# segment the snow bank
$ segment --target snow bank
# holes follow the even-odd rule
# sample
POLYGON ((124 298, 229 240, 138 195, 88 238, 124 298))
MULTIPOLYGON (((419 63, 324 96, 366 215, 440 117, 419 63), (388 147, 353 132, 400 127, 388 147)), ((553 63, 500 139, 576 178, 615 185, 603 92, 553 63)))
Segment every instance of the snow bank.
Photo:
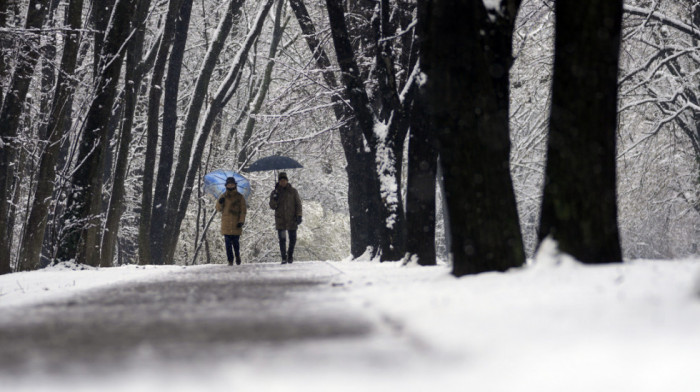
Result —
POLYGON ((662 261, 639 260, 621 264, 597 266, 584 265, 556 253, 550 246, 533 266, 502 273, 487 273, 458 279, 451 277, 446 267, 402 268, 394 264, 346 263, 334 264, 345 272, 345 284, 352 287, 359 301, 402 328, 405 334, 450 357, 451 366, 435 372, 444 380, 451 379, 474 390, 516 391, 697 391, 700 383, 700 298, 695 295, 700 274, 700 260, 662 261))
POLYGON ((108 285, 154 278, 184 268, 179 266, 142 266, 132 265, 110 268, 97 268, 68 262, 57 264, 38 271, 22 272, 4 275, 0 275, 0 308, 7 306, 25 306, 44 301, 65 298, 77 294, 82 291, 108 285))

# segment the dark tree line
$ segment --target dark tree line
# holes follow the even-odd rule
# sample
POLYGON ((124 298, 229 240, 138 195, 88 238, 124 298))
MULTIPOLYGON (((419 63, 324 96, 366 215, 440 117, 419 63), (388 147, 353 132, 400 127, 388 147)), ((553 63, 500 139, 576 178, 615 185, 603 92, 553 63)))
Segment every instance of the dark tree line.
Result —
MULTIPOLYGON (((510 166, 510 69, 513 63, 512 41, 520 0, 502 0, 496 8, 489 8, 480 0, 325 1, 331 40, 325 43, 305 1, 288 0, 311 59, 332 94, 330 98, 345 156, 352 251, 355 258, 369 249, 383 261, 415 258, 423 265, 435 264, 435 201, 437 173, 441 165, 455 276, 522 266, 525 256, 510 166), (408 148, 408 166, 404 169, 402 156, 408 148)), ((243 23, 243 0, 227 1, 197 73, 182 121, 178 122, 178 99, 193 0, 169 0, 157 37, 147 37, 146 25, 153 3, 149 0, 90 1, 90 19, 82 21, 86 6, 82 0, 69 0, 65 13, 66 35, 50 107, 28 227, 22 238, 18 269, 37 269, 56 187, 60 150, 71 123, 75 74, 81 61, 81 47, 92 45, 94 94, 79 129, 76 156, 69 162, 67 200, 59 221, 61 235, 56 257, 105 267, 113 263, 124 203, 129 154, 138 112, 145 116, 145 165, 138 171, 141 187, 138 251, 140 263, 171 263, 211 133, 218 134, 219 117, 238 88, 249 52, 256 45, 275 0, 261 1, 250 25, 243 23), (232 34, 240 34, 235 59, 223 65, 220 58, 232 34), (210 92, 216 70, 223 77, 210 92), (116 135, 117 148, 112 152, 107 143, 116 135), (94 33, 78 33, 88 26, 94 33), (104 188, 112 189, 107 199, 104 188)), ((587 263, 621 261, 616 207, 615 146, 618 59, 623 2, 599 0, 592 3, 555 2, 556 26, 554 76, 540 240, 550 236, 559 243, 560 249, 587 263)), ((2 91, 0 179, 0 217, 9 219, 17 151, 15 142, 32 78, 39 58, 38 34, 25 39, 7 89, 2 91)), ((25 30, 44 27, 51 1, 30 0, 25 30)), ((0 273, 10 272, 11 227, 0 225, 0 273)), ((239 164, 245 164, 255 148, 248 144, 239 154, 239 164)), ((284 0, 277 0, 275 31, 279 32, 284 0)), ((0 0, 0 28, 5 24, 7 2, 0 0)), ((244 133, 248 142, 256 120, 250 116, 244 133)), ((271 82, 268 68, 259 87, 267 89, 271 82)), ((271 60, 280 42, 270 41, 271 60)), ((3 56, 0 73, 8 70, 3 56)))

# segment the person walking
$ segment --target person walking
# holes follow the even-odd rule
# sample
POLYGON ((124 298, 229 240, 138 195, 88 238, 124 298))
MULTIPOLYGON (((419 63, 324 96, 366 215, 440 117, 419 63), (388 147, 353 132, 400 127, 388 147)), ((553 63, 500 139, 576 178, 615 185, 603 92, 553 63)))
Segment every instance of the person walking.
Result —
POLYGON ((229 265, 233 265, 234 257, 235 252, 235 261, 237 265, 241 265, 240 246, 239 240, 245 220, 247 209, 245 198, 237 190, 237 185, 234 177, 228 177, 225 184, 226 190, 219 198, 216 205, 216 210, 221 212, 221 232, 225 238, 225 246, 229 265))
POLYGON ((302 223, 302 203, 297 190, 290 185, 286 172, 279 172, 278 181, 270 195, 269 207, 275 211, 275 225, 278 232, 278 237, 282 261, 282 264, 293 263, 293 255, 296 242, 298 225, 302 223), (289 238, 289 249, 286 248, 286 241, 287 233, 289 238))

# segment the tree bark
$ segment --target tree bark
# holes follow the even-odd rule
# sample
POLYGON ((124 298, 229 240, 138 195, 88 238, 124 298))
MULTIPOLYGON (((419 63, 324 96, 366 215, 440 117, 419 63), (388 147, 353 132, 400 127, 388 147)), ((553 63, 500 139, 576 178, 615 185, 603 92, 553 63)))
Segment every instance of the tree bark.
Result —
POLYGON ((139 91, 143 77, 144 68, 140 66, 143 61, 143 49, 145 34, 145 25, 151 1, 147 0, 137 0, 136 9, 130 22, 134 33, 130 40, 127 50, 124 99, 124 112, 114 174, 113 188, 108 207, 104 233, 102 239, 100 266, 109 267, 113 265, 114 253, 117 241, 121 218, 125 209, 124 202, 126 176, 129 164, 128 160, 129 148, 131 144, 134 118, 139 91))
POLYGON ((19 264, 20 270, 33 270, 39 268, 41 251, 48 219, 48 211, 53 193, 56 176, 56 165, 65 128, 66 118, 66 112, 70 111, 67 106, 73 93, 74 83, 71 79, 75 72, 77 62, 80 38, 80 33, 74 32, 82 27, 82 20, 83 0, 71 0, 66 11, 64 24, 69 31, 66 35, 53 101, 47 124, 48 142, 40 158, 37 186, 22 243, 19 264))
MULTIPOLYGON (((368 201, 369 191, 367 181, 367 173, 374 169, 374 164, 369 153, 365 151, 362 134, 358 124, 345 102, 347 98, 345 93, 332 95, 333 108, 336 119, 341 124, 339 132, 347 164, 346 171, 348 178, 348 197, 351 239, 351 253, 354 258, 361 256, 369 247, 377 249, 379 245, 376 236, 371 235, 372 230, 368 201)), ((290 0, 290 4, 318 68, 322 70, 322 76, 331 90, 337 90, 339 85, 331 67, 331 62, 319 39, 312 21, 302 0, 290 0)))
MULTIPOLYGON (((0 141, 2 152, 0 156, 0 218, 4 223, 8 219, 9 205, 7 198, 10 194, 10 188, 12 184, 12 160, 15 154, 15 140, 19 127, 25 102, 34 70, 39 58, 39 35, 30 35, 20 49, 23 53, 22 60, 16 65, 9 88, 0 108, 0 141)), ((50 0, 30 0, 24 29, 38 29, 42 27, 49 7, 50 0)), ((11 272, 10 263, 11 232, 13 228, 5 224, 0 224, 0 274, 11 272)))
POLYGON ((244 128, 243 136, 241 142, 242 147, 239 153, 238 162, 240 166, 244 165, 250 157, 251 147, 249 143, 252 136, 256 122, 255 116, 259 113, 266 98, 272 79, 272 73, 275 63, 275 58, 277 54, 277 50, 285 29, 286 23, 283 25, 281 20, 284 1, 278 0, 275 16, 275 24, 273 28, 268 57, 268 61, 263 71, 261 82, 254 99, 244 128))
MULTIPOLYGON (((210 46, 200 69, 194 89, 192 99, 189 105, 186 117, 175 170, 170 188, 166 210, 166 223, 163 229, 165 233, 162 248, 153 250, 158 254, 165 255, 166 250, 174 249, 173 243, 177 243, 177 238, 172 238, 178 235, 177 231, 172 230, 172 226, 177 220, 177 215, 189 165, 197 126, 212 74, 218 58, 223 48, 225 40, 233 26, 234 18, 239 12, 244 2, 243 0, 231 0, 227 9, 221 20, 217 29, 217 35, 210 46)), ((148 263, 151 261, 139 261, 148 263)))
POLYGON ((616 167, 617 81, 623 4, 621 0, 598 0, 591 3, 557 2, 555 8, 555 50, 550 127, 550 133, 547 148, 547 160, 540 226, 538 234, 540 242, 550 236, 558 243, 559 249, 585 263, 618 262, 622 260, 617 218, 616 167))
MULTIPOLYGON (((2 35, 0 38, 0 81, 4 81, 9 73, 9 65, 8 60, 10 56, 10 49, 13 41, 8 37, 2 35)), ((0 28, 4 28, 7 27, 10 13, 10 6, 11 0, 0 0, 0 28)), ((0 82, 0 108, 2 106, 5 94, 4 88, 4 84, 0 82)))
MULTIPOLYGON (((139 260, 143 263, 149 263, 152 258, 153 232, 152 228, 153 190, 153 184, 157 154, 157 149, 162 89, 162 82, 166 68, 169 51, 174 38, 177 17, 179 13, 181 0, 170 0, 163 30, 150 83, 148 106, 145 160, 144 164, 141 209, 139 231, 139 260)), ((155 264, 163 264, 163 258, 154 259, 155 264)))
POLYGON ((201 159, 208 137, 217 118, 231 96, 231 87, 239 77, 251 48, 262 30, 266 17, 275 0, 266 0, 259 12, 242 46, 235 57, 229 73, 215 94, 205 116, 205 120, 200 131, 196 146, 191 159, 192 165, 188 168, 185 187, 180 198, 179 207, 175 216, 175 222, 169 222, 166 226, 169 230, 168 241, 166 254, 171 261, 177 245, 179 230, 186 214, 198 168, 197 164, 201 159))
POLYGON ((435 0, 429 6, 424 13, 428 35, 421 48, 421 63, 427 76, 426 85, 434 129, 440 142, 439 149, 444 178, 445 196, 449 214, 454 275, 460 276, 488 271, 502 271, 524 264, 525 258, 514 191, 509 168, 510 150, 509 127, 509 69, 512 63, 512 31, 520 1, 501 1, 500 12, 488 13, 482 1, 439 1, 435 0))
POLYGON ((62 224, 68 226, 68 234, 64 236, 59 254, 59 259, 66 260, 75 258, 77 262, 99 267, 102 224, 102 199, 104 156, 107 145, 108 129, 117 93, 117 88, 124 56, 123 44, 128 36, 130 15, 135 0, 117 0, 105 34, 102 53, 98 67, 99 71, 96 82, 96 95, 89 108, 82 134, 76 168, 71 180, 73 188, 69 195, 66 211, 62 224))
MULTIPOLYGON (((407 234, 406 239, 408 259, 417 258, 418 265, 436 265, 435 237, 436 231, 436 185, 438 162, 438 152, 437 143, 431 128, 428 113, 428 103, 424 86, 419 86, 417 90, 410 114, 410 128, 407 172, 406 213, 407 234)), ((425 24, 426 0, 418 0, 418 22, 416 28, 416 43, 420 48, 428 32, 425 24)), ((421 64, 421 68, 430 68, 425 64, 421 64)))
POLYGON ((375 57, 372 69, 359 70, 355 52, 351 43, 342 2, 337 0, 326 0, 331 30, 347 96, 360 128, 372 155, 374 165, 367 180, 369 207, 377 211, 375 227, 380 247, 375 254, 379 254, 382 261, 398 260, 404 256, 405 244, 405 221, 401 189, 402 156, 409 119, 407 111, 412 101, 412 77, 408 77, 400 92, 396 68, 409 73, 415 63, 415 57, 411 57, 411 44, 396 50, 393 45, 398 25, 403 22, 402 14, 410 15, 406 2, 401 4, 393 10, 387 0, 380 1, 378 7, 371 3, 358 4, 358 12, 371 22, 358 25, 364 56, 375 57), (377 77, 371 81, 373 88, 371 99, 364 86, 365 78, 377 77), (395 53, 399 53, 397 65, 395 53), (394 15, 394 11, 402 15, 394 15))
POLYGON ((152 249, 162 249, 165 234, 164 226, 169 188, 175 151, 175 141, 177 125, 177 108, 179 85, 191 15, 193 0, 182 0, 179 17, 177 20, 175 38, 169 62, 165 83, 165 93, 163 105, 163 128, 161 138, 160 156, 153 200, 152 223, 151 237, 152 241, 152 249))

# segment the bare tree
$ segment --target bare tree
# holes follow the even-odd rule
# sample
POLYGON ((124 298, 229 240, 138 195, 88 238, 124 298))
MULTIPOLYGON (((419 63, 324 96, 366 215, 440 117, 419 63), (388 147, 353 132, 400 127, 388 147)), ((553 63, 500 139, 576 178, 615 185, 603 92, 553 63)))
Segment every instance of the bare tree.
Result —
POLYGON ((71 0, 65 15, 65 26, 68 30, 65 41, 52 104, 47 124, 47 143, 41 155, 38 171, 37 188, 35 192, 21 247, 19 266, 20 270, 32 270, 39 267, 43 240, 48 218, 48 212, 56 178, 56 167, 61 141, 64 135, 65 124, 68 99, 74 92, 75 83, 72 79, 76 69, 80 39, 78 31, 82 26, 83 0, 71 0))
POLYGON ((360 26, 360 39, 370 50, 362 55, 372 57, 372 80, 367 80, 368 75, 363 73, 357 59, 359 55, 353 47, 341 1, 327 0, 326 4, 336 53, 349 103, 376 164, 374 170, 367 175, 369 199, 377 202, 377 217, 381 218, 375 229, 379 239, 381 260, 398 260, 404 256, 405 244, 405 221, 401 189, 402 155, 410 118, 408 112, 413 100, 414 84, 416 73, 417 47, 411 44, 412 35, 398 32, 410 29, 410 20, 406 16, 411 14, 412 5, 400 2, 393 8, 388 1, 381 1, 377 5, 367 2, 358 2, 358 12, 371 22, 368 26, 360 26), (401 45, 393 45, 396 38, 409 36, 408 42, 401 41, 401 45), (369 94, 364 82, 374 86, 369 94), (404 76, 399 78, 397 70, 404 76))
POLYGON ((364 141, 362 133, 351 109, 346 103, 348 99, 346 91, 339 91, 339 83, 333 71, 330 59, 324 48, 311 18, 303 1, 299 0, 291 0, 290 3, 317 67, 322 73, 323 79, 330 90, 334 92, 331 97, 335 119, 340 124, 339 132, 347 164, 346 169, 348 180, 348 200, 350 220, 351 244, 351 254, 355 257, 360 257, 368 248, 379 249, 379 236, 375 233, 381 223, 376 213, 369 213, 377 203, 370 202, 370 191, 372 180, 367 174, 372 172, 375 167, 373 155, 364 148, 364 141))
MULTIPOLYGON (((200 161, 210 133, 221 111, 230 99, 236 87, 236 82, 239 78, 251 47, 259 35, 261 31, 268 13, 275 0, 267 0, 261 6, 249 31, 241 47, 234 58, 228 73, 214 95, 205 116, 204 121, 200 130, 195 148, 189 161, 195 163, 200 161)), ((184 186, 179 197, 175 196, 180 200, 174 215, 168 217, 166 224, 167 234, 166 241, 166 253, 168 260, 172 259, 178 240, 179 230, 186 213, 199 165, 193 164, 188 167, 184 186)))
POLYGON ((120 221, 124 211, 125 183, 127 171, 129 163, 128 156, 131 143, 135 112, 138 98, 138 94, 146 69, 147 62, 143 58, 143 49, 145 37, 146 23, 151 0, 137 0, 136 9, 132 16, 131 25, 133 34, 129 41, 126 58, 124 105, 124 111, 115 169, 112 194, 109 203, 101 247, 101 266, 112 266, 115 248, 120 225, 120 221))
MULTIPOLYGON (((11 187, 13 175, 12 161, 15 156, 15 140, 19 127, 25 102, 29 88, 39 56, 39 36, 28 30, 26 35, 21 36, 22 40, 20 51, 22 56, 18 61, 13 73, 9 88, 0 108, 0 147, 3 151, 0 157, 0 218, 4 222, 10 219, 8 197, 11 193, 11 187)), ((39 29, 43 26, 44 20, 49 8, 50 0, 30 0, 28 5, 26 21, 24 26, 25 30, 39 29)), ((12 228, 3 223, 0 227, 0 274, 10 272, 10 253, 12 228)))
POLYGON ((166 216, 166 209, 175 151, 175 142, 177 126, 177 107, 179 86, 192 9, 193 0, 183 0, 175 28, 175 38, 166 76, 164 89, 163 116, 162 132, 160 142, 160 154, 158 164, 158 170, 153 198, 153 207, 151 215, 151 227, 155 228, 150 235, 152 249, 162 249, 165 234, 163 229, 166 216))
POLYGON ((106 31, 97 69, 98 73, 95 82, 95 96, 89 108, 81 137, 77 166, 73 173, 71 183, 73 188, 69 195, 66 212, 62 223, 68 227, 69 234, 64 237, 59 253, 59 259, 66 260, 74 258, 79 262, 96 266, 100 264, 100 253, 102 226, 102 192, 103 186, 104 156, 108 141, 109 122, 112 117, 125 50, 124 44, 129 34, 129 24, 135 0, 116 0, 106 31))

